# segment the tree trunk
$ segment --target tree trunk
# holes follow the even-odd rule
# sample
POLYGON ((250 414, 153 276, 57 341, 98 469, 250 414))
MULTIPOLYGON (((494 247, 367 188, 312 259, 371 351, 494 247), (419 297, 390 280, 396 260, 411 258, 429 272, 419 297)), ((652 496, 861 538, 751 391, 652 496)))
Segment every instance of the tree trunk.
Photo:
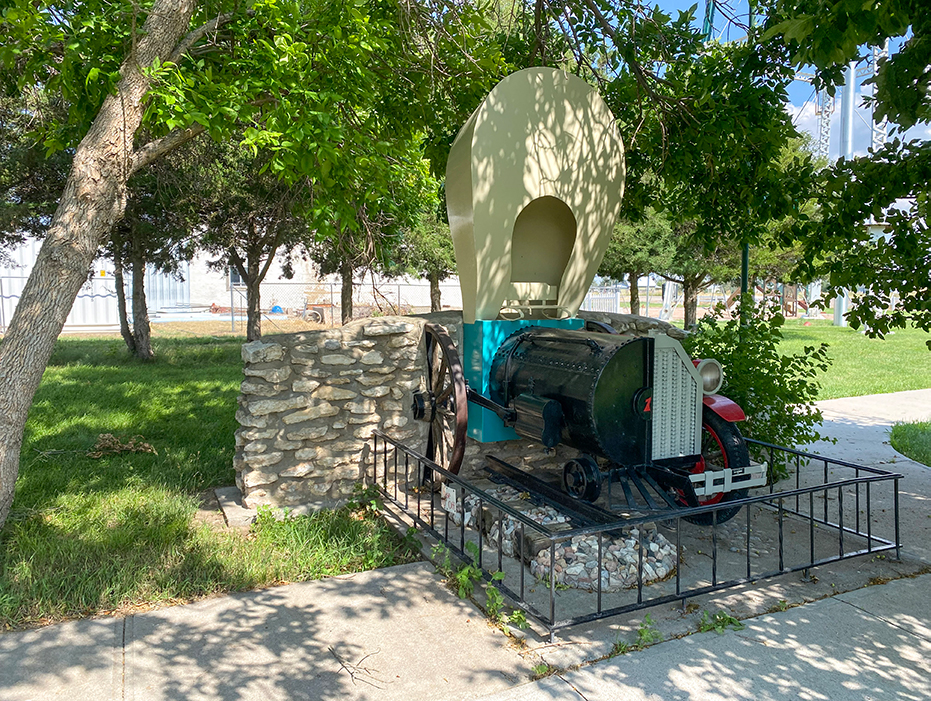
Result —
POLYGON ((684 307, 685 316, 684 321, 684 327, 688 330, 695 326, 697 322, 697 308, 699 287, 696 283, 686 279, 683 283, 684 307))
POLYGON ((155 356, 151 346, 151 336, 145 291, 145 272, 146 264, 141 246, 134 237, 132 244, 132 266, 133 272, 132 289, 133 311, 133 333, 135 344, 135 354, 137 358, 146 361, 153 360, 155 356))
POLYGON ((343 262, 340 267, 340 271, 342 283, 341 290, 341 323, 344 325, 352 320, 353 314, 352 304, 353 284, 352 274, 353 272, 351 265, 347 262, 343 262))
POLYGON ((86 278, 99 246, 125 210, 125 185, 131 173, 133 137, 141 122, 150 80, 141 69, 151 65, 156 57, 167 58, 189 25, 193 10, 193 0, 155 0, 134 45, 135 51, 123 62, 115 90, 104 101, 95 120, 77 148, 70 173, 37 260, 21 296, 0 351, 0 528, 5 523, 12 503, 25 422, 31 404, 56 341, 76 297, 86 278))
POLYGON ((122 251, 120 245, 114 245, 114 274, 116 286, 118 312, 121 335, 128 348, 130 354, 135 354, 135 340, 129 326, 125 292, 125 284, 123 270, 122 251))
POLYGON ((439 283, 439 277, 436 273, 428 275, 428 279, 430 284, 430 292, 431 312, 437 312, 441 311, 441 293, 439 283))
POLYGON ((260 291, 261 277, 259 273, 259 260, 255 257, 250 255, 247 260, 247 273, 245 281, 247 290, 247 341, 252 341, 260 339, 262 334, 261 327, 261 314, 260 291))
POLYGON ((630 298, 630 313, 633 315, 640 315, 640 297, 638 283, 639 278, 642 274, 638 271, 630 271, 628 274, 630 298))

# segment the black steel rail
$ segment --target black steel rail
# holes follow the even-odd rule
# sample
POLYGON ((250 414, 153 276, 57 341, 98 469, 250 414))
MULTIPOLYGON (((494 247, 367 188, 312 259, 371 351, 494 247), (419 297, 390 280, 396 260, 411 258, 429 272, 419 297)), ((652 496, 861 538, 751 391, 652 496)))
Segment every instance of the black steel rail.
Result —
POLYGON ((573 498, 564 492, 555 488, 550 484, 492 455, 486 455, 488 463, 484 469, 503 478, 505 482, 521 490, 527 490, 534 496, 539 496, 544 501, 583 526, 599 526, 613 524, 617 529, 630 524, 617 515, 588 502, 573 498))

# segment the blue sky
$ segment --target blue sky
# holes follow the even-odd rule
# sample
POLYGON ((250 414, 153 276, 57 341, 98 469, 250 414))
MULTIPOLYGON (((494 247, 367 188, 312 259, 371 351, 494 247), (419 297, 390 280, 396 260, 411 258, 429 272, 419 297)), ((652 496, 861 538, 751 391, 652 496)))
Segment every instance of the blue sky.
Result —
MULTIPOLYGON (((799 128, 815 137, 817 132, 818 118, 815 112, 815 92, 811 85, 802 81, 794 81, 788 90, 790 103, 785 107, 799 128)), ((855 155, 864 155, 871 144, 870 126, 872 122, 870 110, 862 104, 863 96, 869 94, 870 86, 861 86, 863 78, 858 78, 856 82, 856 93, 853 146, 855 155)), ((743 24, 747 21, 748 7, 746 0, 728 0, 726 10, 718 9, 715 14, 714 36, 724 41, 740 39, 745 33, 729 21, 727 15, 737 16, 743 24)), ((830 160, 836 159, 840 152, 840 91, 838 91, 831 126, 830 160)), ((689 9, 695 0, 656 0, 659 7, 671 14, 689 9)), ((916 138, 931 139, 931 129, 926 125, 908 131, 905 138, 916 138)), ((697 23, 701 26, 705 11, 705 2, 701 0, 695 12, 697 23)), ((894 52, 899 42, 891 47, 894 52)))

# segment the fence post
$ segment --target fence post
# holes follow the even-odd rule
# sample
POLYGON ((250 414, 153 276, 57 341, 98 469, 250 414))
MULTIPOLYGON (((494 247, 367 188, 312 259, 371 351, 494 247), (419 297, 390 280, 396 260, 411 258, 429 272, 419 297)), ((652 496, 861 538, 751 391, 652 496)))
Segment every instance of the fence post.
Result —
POLYGON ((229 278, 230 293, 231 309, 230 313, 231 315, 231 332, 235 333, 235 321, 234 310, 235 306, 234 299, 234 290, 232 276, 230 271, 229 278))

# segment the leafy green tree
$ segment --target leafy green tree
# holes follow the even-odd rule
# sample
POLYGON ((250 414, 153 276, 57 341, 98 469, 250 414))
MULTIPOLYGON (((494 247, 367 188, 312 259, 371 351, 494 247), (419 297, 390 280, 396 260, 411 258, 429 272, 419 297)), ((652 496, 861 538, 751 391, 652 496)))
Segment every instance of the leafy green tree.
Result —
POLYGON ((127 200, 125 216, 114 226, 103 252, 113 261, 121 332, 129 352, 141 360, 154 360, 145 288, 146 271, 148 264, 166 274, 180 276, 180 263, 193 255, 192 232, 196 222, 191 212, 178 205, 186 189, 191 189, 190 183, 185 180, 190 174, 171 160, 163 159, 132 176, 127 184, 127 200), (132 327, 130 328, 125 295, 125 272, 127 268, 131 273, 132 327))
POLYGON ((183 182, 179 188, 175 209, 192 222, 192 228, 200 232, 192 246, 214 257, 209 266, 218 271, 236 270, 245 286, 247 313, 246 336, 249 341, 261 338, 261 302, 260 287, 277 255, 287 256, 290 251, 308 239, 310 231, 307 221, 307 211, 314 200, 312 183, 308 177, 290 183, 274 175, 269 168, 271 156, 265 149, 253 153, 231 139, 222 143, 210 142, 199 143, 169 157, 169 164, 182 174, 183 182))
POLYGON ((649 207, 642 220, 634 222, 623 220, 616 224, 609 246, 598 270, 598 274, 619 281, 627 277, 630 287, 630 314, 640 315, 640 302, 638 282, 639 278, 647 273, 668 269, 675 254, 672 227, 666 217, 649 207))
POLYGON ((315 234, 314 240, 307 245, 308 256, 318 264, 322 274, 339 274, 341 281, 341 321, 345 324, 353 318, 353 280, 357 270, 368 270, 393 276, 403 273, 405 266, 403 247, 406 239, 419 224, 424 210, 436 209, 436 184, 429 172, 429 163, 420 157, 416 143, 409 141, 407 154, 396 159, 360 159, 353 164, 347 158, 339 177, 320 195, 332 202, 333 206, 314 213, 312 217, 315 234), (382 196, 375 195, 368 187, 373 178, 384 178, 390 190, 382 196))
MULTIPOLYGON (((693 357, 716 358, 724 367, 724 383, 720 392, 739 404, 747 415, 747 421, 741 424, 741 432, 747 437, 777 445, 802 446, 822 438, 817 429, 822 420, 821 411, 814 405, 819 387, 816 377, 828 369, 827 345, 805 347, 802 353, 785 355, 779 349, 785 319, 776 306, 754 305, 751 297, 747 294, 739 305, 746 307, 727 319, 722 305, 700 320, 695 331, 683 343, 693 357)), ((770 477, 773 481, 787 475, 787 465, 770 465, 770 477)))
POLYGON ((671 282, 681 284, 683 288, 684 324, 685 328, 692 328, 697 322, 698 296, 700 292, 713 284, 730 282, 740 277, 740 255, 738 246, 724 237, 714 246, 703 245, 695 239, 696 222, 683 222, 672 227, 675 253, 665 269, 656 270, 662 277, 671 282))
POLYGON ((33 136, 31 122, 36 112, 56 109, 55 104, 49 104, 43 95, 31 90, 11 97, 0 95, 0 260, 4 254, 4 249, 22 243, 26 235, 40 239, 44 235, 55 209, 70 167, 70 154, 59 152, 46 157, 45 151, 33 136))
MULTIPOLYGON (((803 267, 814 273, 811 261, 822 259, 833 288, 862 289, 847 317, 852 327, 865 326, 869 334, 878 336, 911 323, 924 330, 931 330, 931 255, 931 234, 928 229, 931 173, 931 145, 926 138, 906 140, 901 135, 866 156, 838 162, 821 172, 820 222, 799 231, 805 249, 803 267), (885 224, 882 236, 873 237, 866 225, 871 219, 885 224)), ((817 4, 801 0, 771 0, 763 4, 766 14, 766 38, 780 41, 795 66, 815 66, 817 84, 833 92, 842 82, 848 62, 861 59, 865 47, 883 47, 889 39, 905 39, 896 53, 879 61, 876 77, 866 81, 873 85, 872 106, 875 120, 887 119, 900 133, 914 126, 928 125, 931 117, 931 18, 925 3, 918 0, 893 0, 889 2, 854 4, 833 0, 817 4)))
POLYGON ((442 310, 441 299, 440 282, 455 274, 457 270, 453 244, 448 224, 440 220, 435 209, 425 208, 417 224, 406 232, 402 249, 404 268, 428 280, 430 287, 431 312, 437 312, 442 310))
MULTIPOLYGON (((426 36, 418 28, 438 19, 429 8, 371 0, 355 3, 257 1, 246 5, 225 0, 200 6, 189 0, 155 0, 144 5, 128 2, 44 3, 10 0, 0 13, 0 81, 5 93, 34 89, 62 98, 68 116, 39 124, 47 150, 74 149, 71 167, 41 251, 0 350, 0 526, 5 522, 12 500, 24 424, 33 397, 54 344, 100 244, 124 214, 128 177, 205 131, 218 141, 241 132, 248 147, 270 149, 269 169, 291 183, 305 176, 328 185, 347 133, 360 132, 356 142, 371 149, 373 158, 383 158, 396 133, 414 133, 426 120, 423 109, 430 82, 423 60, 426 36)), ((385 191, 385 182, 370 182, 371 192, 385 191)))

